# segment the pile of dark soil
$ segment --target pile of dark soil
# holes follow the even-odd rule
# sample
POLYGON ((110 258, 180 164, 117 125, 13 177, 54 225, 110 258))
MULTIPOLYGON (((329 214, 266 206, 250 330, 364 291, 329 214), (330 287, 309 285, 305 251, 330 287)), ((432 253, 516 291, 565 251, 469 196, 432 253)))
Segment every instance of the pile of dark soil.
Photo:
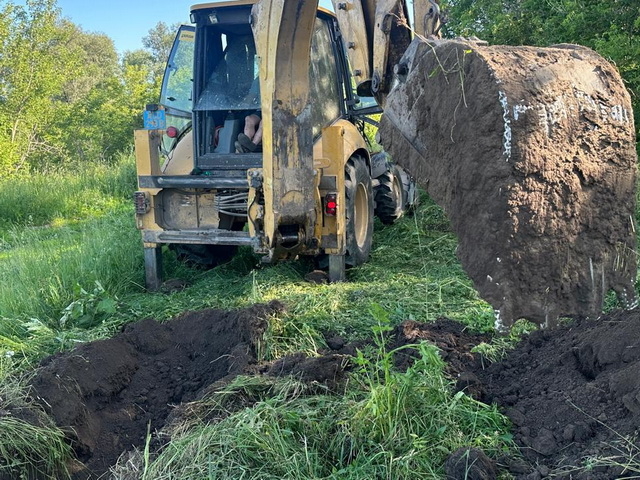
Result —
MULTIPOLYGON (((480 343, 490 341, 490 336, 470 333, 463 324, 442 317, 433 323, 424 323, 413 321, 406 321, 397 326, 392 333, 390 348, 393 349, 426 341, 436 346, 439 350, 441 356, 446 363, 446 370, 454 378, 461 378, 468 371, 479 369, 482 365, 481 359, 470 351, 480 343)), ((401 350, 395 357, 395 366, 404 371, 415 355, 411 350, 401 350)))
POLYGON ((532 334, 502 361, 474 371, 482 388, 480 399, 488 403, 494 402, 501 406, 514 424, 515 439, 526 462, 512 464, 513 473, 519 478, 533 480, 550 476, 561 479, 597 479, 638 478, 640 465, 640 443, 637 437, 640 432, 640 311, 622 311, 604 316, 597 320, 580 320, 551 331, 539 331, 532 334), (634 476, 613 463, 623 464, 635 455, 636 461, 634 476), (592 470, 577 471, 575 467, 587 464, 596 465, 592 470))
MULTIPOLYGON (((78 460, 73 467, 73 479, 95 479, 106 473, 124 452, 144 447, 148 435, 193 414, 206 416, 192 401, 224 388, 238 374, 254 374, 278 377, 292 375, 309 385, 308 393, 331 391, 340 395, 351 366, 350 358, 369 343, 348 344, 340 337, 327 337, 328 350, 318 357, 308 357, 301 353, 288 356, 269 364, 258 364, 255 351, 266 326, 265 318, 281 309, 281 304, 273 303, 236 311, 207 310, 185 313, 170 321, 162 324, 150 319, 126 326, 122 333, 110 339, 83 344, 72 351, 50 357, 44 361, 32 382, 33 396, 67 434, 78 460)), ((425 340, 430 341, 440 348, 452 376, 458 376, 468 369, 477 367, 478 359, 469 352, 480 340, 489 340, 467 334, 461 324, 446 319, 431 325, 411 321, 404 322, 391 333, 390 349, 425 340)), ((396 356, 397 368, 406 368, 416 354, 409 349, 396 356)), ((250 406, 251 399, 238 399, 238 408, 250 406)))
MULTIPOLYGON (((567 480, 598 480, 640 477, 640 455, 640 311, 621 311, 593 320, 581 319, 551 330, 539 330, 528 336, 501 361, 491 364, 470 351, 479 343, 489 341, 488 336, 471 334, 459 323, 445 319, 430 325, 407 320, 393 331, 392 348, 425 340, 437 345, 447 364, 447 370, 456 382, 456 388, 486 403, 496 403, 512 421, 514 438, 520 448, 521 458, 500 458, 495 465, 475 449, 462 449, 451 456, 446 469, 452 479, 495 478, 490 472, 506 470, 518 480, 537 480, 543 478, 567 480), (468 468, 454 468, 460 457, 466 460, 457 466, 467 466, 470 458, 475 458, 476 473, 470 477, 468 468), (635 471, 625 470, 622 466, 635 456, 635 471)), ((412 357, 411 351, 395 358, 398 368, 405 368, 412 357)))
MULTIPOLYGON (((502 361, 491 364, 471 350, 480 343, 490 341, 489 336, 472 334, 460 323, 444 319, 431 324, 407 321, 396 327, 391 336, 390 349, 425 340, 436 345, 447 364, 447 371, 456 383, 455 388, 487 403, 496 403, 512 421, 514 438, 520 449, 521 457, 504 457, 492 462, 478 449, 463 449, 453 454, 447 464, 447 471, 452 479, 493 479, 496 471, 507 471, 518 480, 537 480, 543 478, 596 480, 615 479, 632 475, 621 466, 640 453, 640 443, 636 438, 640 430, 640 310, 622 311, 593 320, 582 319, 552 330, 540 330, 529 335, 502 361), (475 473, 469 476, 469 458, 473 458, 475 473)), ((407 350, 396 356, 396 366, 402 370, 412 361, 415 351, 407 350)), ((636 460, 635 475, 640 475, 640 461, 636 460)))
POLYGON ((78 479, 96 478, 108 470, 122 453, 135 447, 143 447, 148 433, 162 428, 169 414, 177 404, 195 399, 204 389, 219 379, 237 375, 256 361, 256 346, 267 326, 266 317, 283 308, 279 303, 273 303, 236 311, 208 310, 185 313, 169 322, 161 324, 149 319, 127 326, 124 332, 110 339, 83 344, 71 352, 52 356, 44 361, 32 383, 33 395, 67 434, 80 463, 73 476, 78 479))
POLYGON ((549 48, 501 46, 490 46, 459 40, 425 42, 416 38, 402 60, 397 83, 388 96, 379 132, 384 147, 398 163, 406 167, 437 203, 443 207, 459 240, 457 255, 481 296, 499 312, 499 318, 506 327, 521 317, 542 324, 552 324, 560 316, 592 316, 601 313, 604 296, 613 289, 631 306, 635 299, 636 260, 634 227, 637 157, 630 96, 616 68, 592 50, 575 45, 560 45, 549 48))

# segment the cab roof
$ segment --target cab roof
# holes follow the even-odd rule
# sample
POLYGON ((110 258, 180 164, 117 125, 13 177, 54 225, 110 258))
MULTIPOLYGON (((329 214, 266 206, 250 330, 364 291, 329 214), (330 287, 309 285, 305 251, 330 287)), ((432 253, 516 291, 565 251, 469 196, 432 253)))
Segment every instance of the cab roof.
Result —
MULTIPOLYGON (((258 3, 259 0, 230 0, 228 1, 223 1, 204 3, 192 5, 190 11, 194 11, 213 8, 220 8, 232 6, 236 6, 251 5, 258 3)), ((331 15, 336 16, 333 12, 323 7, 318 7, 318 10, 331 15)))

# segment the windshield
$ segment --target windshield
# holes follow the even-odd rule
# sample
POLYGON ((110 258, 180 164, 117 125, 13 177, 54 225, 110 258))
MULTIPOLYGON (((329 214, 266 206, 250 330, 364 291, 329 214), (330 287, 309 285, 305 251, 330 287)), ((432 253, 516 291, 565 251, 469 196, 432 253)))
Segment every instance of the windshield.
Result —
POLYGON ((199 111, 212 110, 251 110, 260 108, 260 95, 257 58, 252 34, 221 34, 221 40, 220 45, 223 51, 209 78, 203 91, 196 103, 195 110, 199 111))

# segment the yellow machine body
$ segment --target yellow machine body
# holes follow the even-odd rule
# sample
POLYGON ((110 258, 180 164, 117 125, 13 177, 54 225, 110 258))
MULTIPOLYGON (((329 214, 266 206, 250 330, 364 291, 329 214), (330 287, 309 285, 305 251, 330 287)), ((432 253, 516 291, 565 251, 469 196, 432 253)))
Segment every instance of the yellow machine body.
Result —
POLYGON ((167 65, 159 111, 166 111, 166 119, 180 118, 177 138, 167 139, 171 125, 134 132, 139 185, 136 195, 136 219, 144 242, 147 288, 158 289, 162 280, 162 244, 186 251, 194 244, 216 256, 222 247, 250 246, 268 262, 302 255, 327 256, 331 280, 343 280, 345 261, 358 265, 369 253, 376 181, 371 162, 371 145, 364 135, 364 117, 381 109, 374 104, 360 105, 362 114, 358 114, 359 93, 376 93, 382 101, 387 90, 390 50, 404 48, 411 36, 391 18, 405 18, 404 1, 335 2, 337 16, 319 7, 317 0, 236 1, 197 4, 191 9, 194 28, 181 30, 167 65), (244 83, 251 93, 259 83, 259 94, 254 94, 255 107, 261 118, 263 135, 260 154, 238 155, 232 146, 237 132, 242 132, 242 116, 252 111, 247 108, 210 107, 217 101, 210 84, 220 76, 230 92, 244 83), (184 84, 175 96, 166 93, 179 78, 191 80, 193 90, 187 95, 184 84), (178 48, 191 54, 193 72, 189 72, 178 48), (239 67, 232 62, 236 57, 250 62, 239 67), (253 83, 236 72, 256 75, 253 83), (232 145, 225 150, 219 145, 223 140, 232 145), (238 38, 245 42, 237 47, 238 38))

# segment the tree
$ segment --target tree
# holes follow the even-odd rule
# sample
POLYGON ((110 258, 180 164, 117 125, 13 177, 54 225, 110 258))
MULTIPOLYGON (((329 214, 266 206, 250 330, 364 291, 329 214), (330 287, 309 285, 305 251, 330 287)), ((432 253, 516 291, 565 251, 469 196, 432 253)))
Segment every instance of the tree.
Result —
POLYGON ((119 68, 119 59, 112 39, 104 34, 86 32, 68 20, 62 20, 59 27, 70 33, 70 40, 67 46, 73 53, 82 66, 82 70, 76 75, 68 79, 64 89, 64 100, 71 104, 87 95, 91 89, 107 79, 117 75, 119 68))
POLYGON ((112 39, 104 35, 87 32, 61 16, 55 0, 28 0, 22 5, 0 1, 0 176, 18 175, 57 164, 72 164, 79 161, 104 161, 121 151, 130 149, 133 141, 132 130, 141 124, 141 110, 157 96, 158 77, 153 70, 155 64, 150 52, 129 53, 120 64, 112 39))
POLYGON ((154 28, 149 31, 147 36, 143 37, 142 42, 144 47, 150 52, 153 62, 153 72, 156 77, 161 77, 163 73, 165 65, 173 44, 177 32, 180 27, 181 23, 176 23, 169 25, 163 22, 158 22, 154 28))
POLYGON ((46 142, 41 135, 55 118, 55 104, 63 97, 63 89, 71 73, 78 71, 80 65, 69 47, 70 37, 69 32, 59 27, 59 13, 54 0, 27 0, 24 7, 7 2, 1 9, 3 38, 0 47, 0 97, 2 101, 0 108, 0 147, 2 151, 2 168, 5 175, 15 174, 28 170, 30 157, 40 154, 59 154, 58 146, 46 142))

